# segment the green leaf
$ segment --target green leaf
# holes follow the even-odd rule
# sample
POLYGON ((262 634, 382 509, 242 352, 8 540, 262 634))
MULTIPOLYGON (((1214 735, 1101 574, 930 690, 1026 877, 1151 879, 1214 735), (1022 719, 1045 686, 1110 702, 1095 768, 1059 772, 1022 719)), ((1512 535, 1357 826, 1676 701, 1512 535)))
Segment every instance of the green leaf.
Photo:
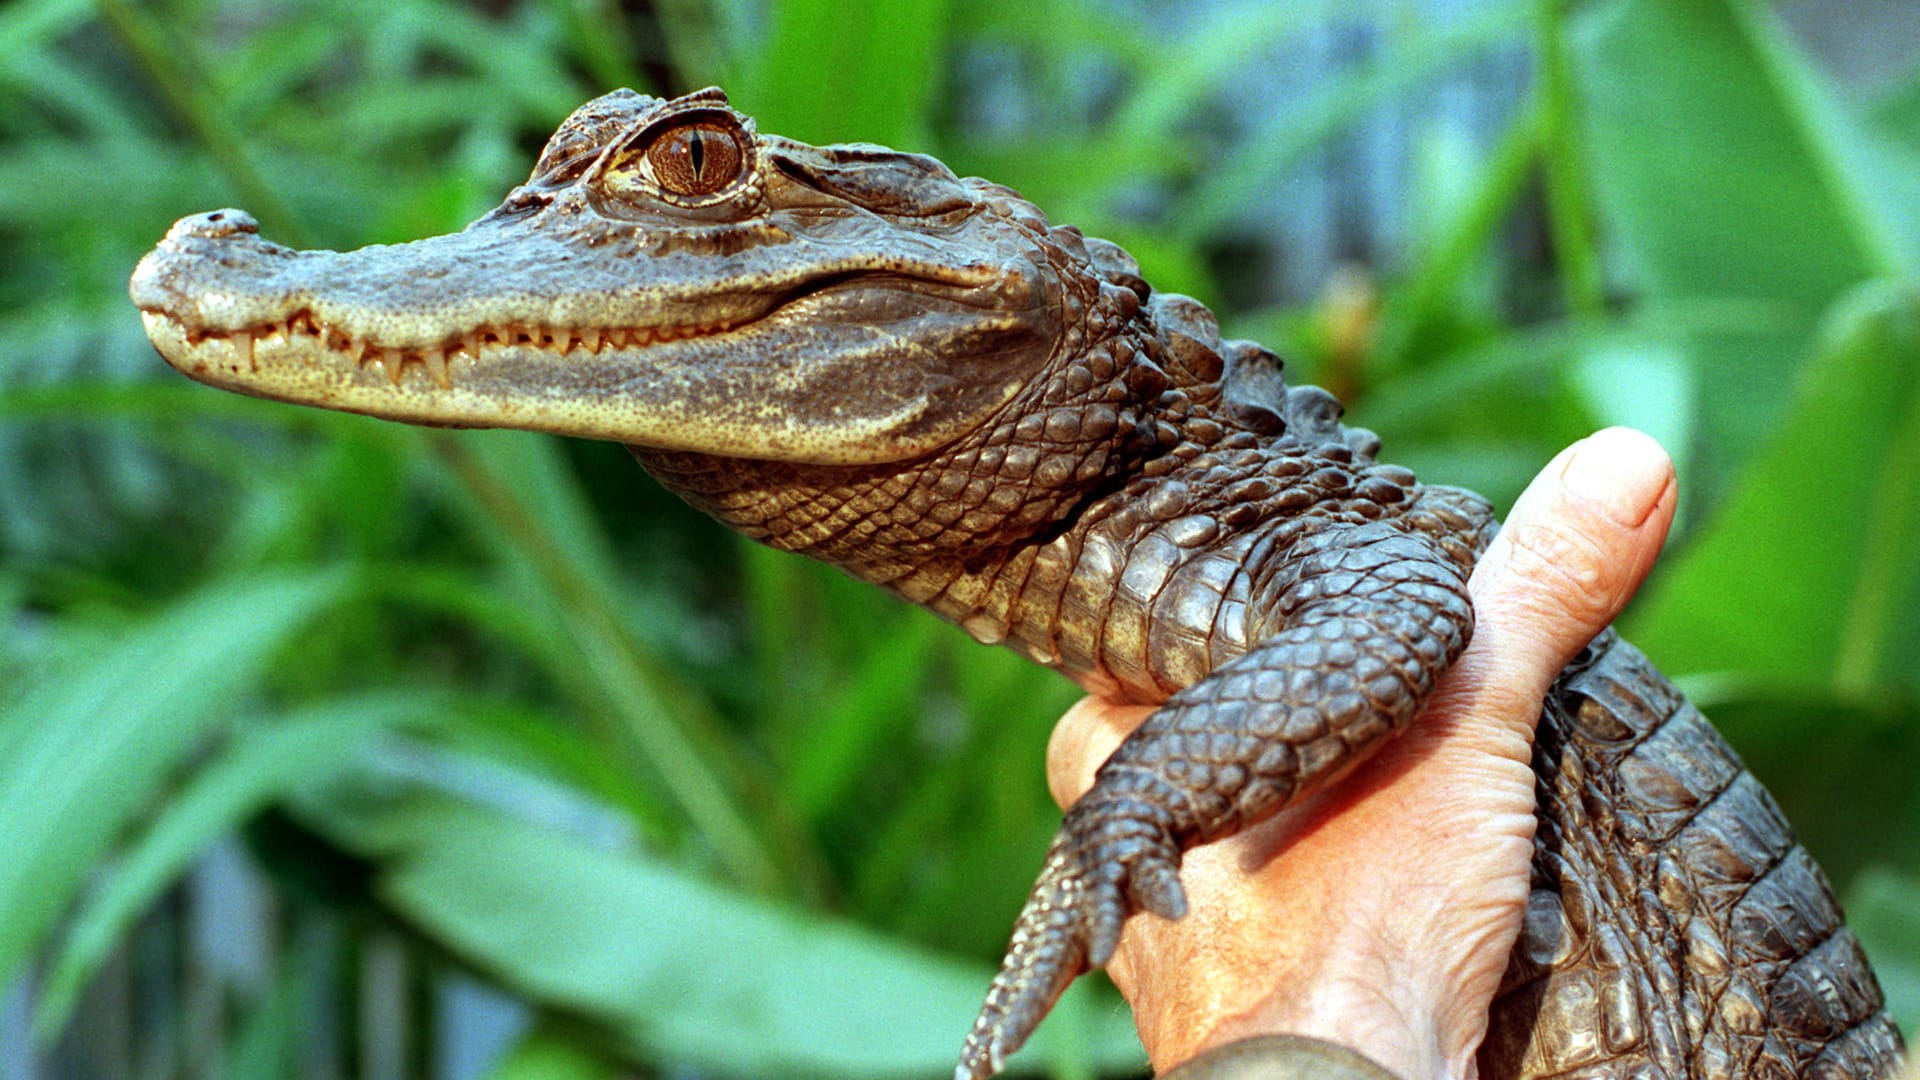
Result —
POLYGON ((1759 303, 1707 299, 1667 305, 1643 305, 1621 317, 1544 324, 1532 329, 1495 334, 1425 360, 1419 367, 1370 389, 1349 414, 1355 422, 1384 434, 1393 457, 1432 481, 1465 485, 1505 506, 1557 449, 1607 423, 1638 424, 1664 440, 1680 462, 1687 462, 1692 376, 1675 341, 1688 340, 1739 345, 1776 331, 1786 318, 1778 307, 1759 303))
POLYGON ((1715 297, 1771 301, 1798 311, 1798 322, 1783 336, 1733 347, 1701 345, 1695 351, 1701 403, 1700 454, 1707 468, 1690 479, 1716 489, 1773 423, 1791 385, 1791 370, 1816 319, 1842 292, 1871 277, 1912 274, 1919 263, 1881 147, 1837 101, 1825 79, 1786 42, 1764 5, 1735 0, 1618 0, 1593 6, 1574 36, 1574 70, 1593 179, 1609 231, 1643 296, 1660 302, 1715 297))
POLYGON ((771 6, 772 29, 754 67, 738 74, 738 105, 758 118, 762 130, 812 142, 870 141, 905 149, 925 144, 928 113, 941 71, 940 50, 948 17, 948 0, 784 0, 771 6))
POLYGON ((1818 92, 1794 89, 1818 81, 1800 56, 1767 47, 1734 0, 1622 0, 1599 6, 1577 37, 1576 68, 1604 205, 1646 288, 1662 296, 1745 296, 1799 301, 1817 312, 1853 282, 1897 269, 1872 219, 1862 215, 1857 162, 1816 122, 1832 118, 1801 100, 1818 92))
MULTIPOLYGON (((1148 44, 1150 53, 1126 102, 1118 108, 1108 126, 1117 134, 1149 137, 1178 128, 1221 87, 1232 85, 1241 68, 1269 59, 1278 45, 1299 39, 1339 19, 1361 22, 1369 18, 1390 19, 1390 4, 1350 0, 1299 0, 1285 4, 1243 1, 1208 5, 1196 14, 1204 14, 1178 41, 1148 44)), ((1103 40, 1115 31, 1101 30, 1103 40)))
POLYGON ((1870 284, 1837 306, 1795 402, 1711 524, 1644 594, 1628 624, 1633 638, 1674 672, 1761 672, 1771 680, 1866 694, 1874 685, 1920 687, 1911 658, 1920 639, 1920 294, 1898 287, 1870 284))
POLYGON ((7 872, 0 876, 0 985, 12 979, 78 888, 87 870, 153 797, 164 780, 251 691, 268 657, 292 640, 299 628, 346 593, 347 580, 338 573, 310 572, 213 582, 168 609, 125 630, 46 677, 0 716, 0 837, 7 838, 7 872))
MULTIPOLYGON (((931 1074, 949 1069, 987 981, 986 969, 929 955, 854 926, 716 887, 652 862, 446 797, 418 794, 391 800, 329 798, 306 811, 323 833, 376 864, 375 892, 406 919, 503 984, 548 1007, 589 1017, 644 1060, 678 1061, 740 1075, 894 1076, 931 1074)), ((1085 1042, 1070 1053, 1106 1066, 1138 1066, 1139 1049, 1126 1016, 1107 1009, 1088 1021, 1085 1042)), ((1028 1061, 1070 1052, 1043 1026, 1028 1061)))
POLYGON ((81 907, 46 976, 33 1026, 44 1037, 58 1032, 84 988, 128 929, 212 841, 237 829, 260 810, 299 786, 321 783, 357 759, 380 731, 434 721, 446 713, 446 703, 439 697, 413 691, 351 698, 300 711, 283 719, 248 727, 234 744, 199 770, 190 783, 165 803, 154 823, 106 874, 99 887, 81 907))
POLYGON ((1680 352, 1669 343, 1641 342, 1593 348, 1579 355, 1573 371, 1576 386, 1599 424, 1630 426, 1652 435, 1670 449, 1678 469, 1685 472, 1685 435, 1692 427, 1693 375, 1680 352))
POLYGON ((1407 286, 1394 296, 1380 330, 1381 341, 1371 361, 1379 374, 1404 366, 1417 356, 1440 351, 1432 347, 1441 327, 1462 303, 1463 286, 1479 261, 1483 261, 1496 231, 1510 218, 1516 202, 1525 192, 1541 142, 1541 123, 1536 117, 1524 114, 1509 125, 1472 188, 1445 200, 1447 215, 1407 286))
POLYGON ((1568 44, 1568 4, 1555 0, 1540 0, 1535 6, 1535 102, 1540 116, 1543 193, 1551 240, 1568 312, 1580 320, 1603 315, 1606 305, 1600 253, 1595 243, 1586 162, 1577 125, 1568 44))

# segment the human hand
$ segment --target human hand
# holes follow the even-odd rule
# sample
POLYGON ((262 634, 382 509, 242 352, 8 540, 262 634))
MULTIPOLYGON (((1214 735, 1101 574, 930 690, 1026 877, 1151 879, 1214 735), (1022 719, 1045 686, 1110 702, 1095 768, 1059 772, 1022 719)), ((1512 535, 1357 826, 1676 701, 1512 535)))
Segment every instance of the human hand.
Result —
MULTIPOLYGON (((1347 780, 1254 828, 1186 854, 1181 872, 1190 912, 1177 922, 1140 914, 1130 919, 1108 972, 1132 1004, 1142 1040, 1162 1071, 1213 1047, 1258 1034, 1296 1033, 1350 1046, 1409 1080, 1470 1076, 1491 1001, 1518 933, 1528 894, 1534 818, 1533 732, 1547 688, 1574 654, 1614 619, 1650 569, 1671 522, 1676 492, 1672 462, 1649 436, 1616 427, 1582 440, 1557 456, 1524 492, 1470 581, 1477 623, 1472 643, 1411 727, 1347 780)), ((1064 807, 1087 790, 1099 765, 1152 708, 1086 699, 1056 726, 1047 761, 1050 785, 1064 807)))

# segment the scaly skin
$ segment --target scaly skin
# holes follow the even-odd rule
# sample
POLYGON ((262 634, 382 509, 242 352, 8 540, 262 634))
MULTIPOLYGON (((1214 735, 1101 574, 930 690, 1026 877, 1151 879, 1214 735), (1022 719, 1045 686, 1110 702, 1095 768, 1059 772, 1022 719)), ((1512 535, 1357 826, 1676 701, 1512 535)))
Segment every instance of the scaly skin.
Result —
MULTIPOLYGON (((1286 387, 1277 358, 1252 343, 1221 341, 1210 313, 1187 298, 1152 292, 1121 249, 1054 225, 1007 188, 954 176, 934 160, 865 146, 816 148, 759 133, 714 90, 664 102, 623 91, 584 105, 551 140, 530 181, 462 234, 352 253, 294 252, 259 239, 253 219, 230 209, 181 220, 136 271, 130 289, 159 351, 189 376, 237 391, 419 423, 519 427, 628 442, 642 465, 691 503, 759 541, 830 562, 1105 694, 1159 705, 1065 817, 955 1076, 987 1077, 1023 1042, 1072 978, 1107 959, 1129 913, 1181 914, 1180 852, 1260 820, 1349 771, 1409 721, 1472 633, 1465 578, 1496 526, 1483 500, 1375 461, 1372 435, 1340 426, 1338 404, 1316 387, 1286 387)), ((1535 893, 1479 1065, 1485 1077, 1880 1076, 1891 1072, 1900 1047, 1871 972, 1818 871, 1723 741, 1636 652, 1607 635, 1557 683, 1542 715, 1535 893)))

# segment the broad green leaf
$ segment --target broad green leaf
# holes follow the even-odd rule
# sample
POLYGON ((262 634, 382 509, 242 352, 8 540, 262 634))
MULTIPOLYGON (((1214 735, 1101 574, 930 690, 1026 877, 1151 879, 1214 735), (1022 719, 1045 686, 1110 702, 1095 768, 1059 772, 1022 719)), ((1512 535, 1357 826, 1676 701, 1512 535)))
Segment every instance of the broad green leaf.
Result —
POLYGON ((1920 638, 1920 395, 1920 295, 1907 288, 1871 284, 1837 305, 1788 414, 1782 419, 1706 531, 1656 580, 1628 622, 1632 637, 1673 672, 1744 672, 1767 680, 1867 694, 1875 685, 1920 687, 1912 650, 1920 638))
POLYGON ((1574 38, 1574 68, 1593 179, 1610 232, 1644 297, 1664 301, 1720 297, 1768 301, 1797 309, 1799 324, 1779 339, 1698 347, 1702 457, 1712 489, 1769 428, 1791 385, 1791 369, 1817 316, 1849 287, 1872 277, 1914 273, 1916 258, 1873 142, 1808 62, 1787 44, 1764 5, 1735 0, 1615 0, 1593 6, 1574 38))
MULTIPOLYGON (((464 959, 534 1002, 593 1019, 645 1060, 681 1061, 738 1075, 900 1076, 942 1073, 950 1067, 990 973, 979 967, 933 956, 848 924, 716 887, 630 853, 613 851, 464 802, 418 793, 384 802, 340 796, 312 804, 306 813, 326 835, 374 863, 375 892, 402 916, 464 959)), ((1062 1036, 1043 1027, 1026 1062, 1065 1052, 1107 1066, 1138 1062, 1139 1048, 1126 1017, 1108 1010, 1088 1021, 1084 1045, 1069 1049, 1052 1044, 1062 1036)))
POLYGON ((757 117, 762 130, 817 143, 867 141, 907 149, 924 146, 930 104, 941 75, 940 47, 948 17, 948 0, 786 0, 772 5, 769 37, 750 68, 738 74, 737 105, 757 117))
POLYGON ((228 748, 199 769, 187 785, 163 804, 155 821, 106 872, 98 887, 81 906, 44 980, 34 1027, 44 1037, 58 1032, 83 989, 137 918, 172 884, 209 843, 236 830, 264 807, 300 786, 322 783, 357 759, 380 731, 430 723, 443 716, 448 703, 436 696, 419 693, 393 693, 367 697, 349 697, 245 728, 228 748))
POLYGON ((1737 1, 1730 6, 1778 86, 1781 97, 1805 131, 1808 145, 1835 200, 1856 229, 1855 240, 1881 275, 1912 280, 1920 277, 1920 214, 1916 214, 1912 197, 1920 191, 1910 174, 1913 146, 1903 147, 1870 124, 1872 115, 1844 96, 1842 84, 1822 71, 1811 58, 1801 52, 1785 24, 1767 5, 1737 1))
POLYGON ((7 872, 0 876, 0 984, 11 980, 78 888, 89 868, 157 793, 161 784, 252 690, 267 659, 291 641, 303 625, 346 594, 347 580, 337 573, 309 572, 214 582, 50 673, 0 716, 0 837, 5 837, 7 872))
POLYGON ((1793 88, 1816 80, 1801 57, 1769 48, 1742 13, 1741 0, 1617 0, 1597 6, 1577 39, 1576 68, 1604 205, 1644 287, 1660 296, 1714 295, 1793 300, 1817 312, 1853 282, 1897 269, 1859 190, 1861 163, 1850 159, 1835 135, 1814 125, 1833 116, 1825 107, 1816 114, 1793 88))

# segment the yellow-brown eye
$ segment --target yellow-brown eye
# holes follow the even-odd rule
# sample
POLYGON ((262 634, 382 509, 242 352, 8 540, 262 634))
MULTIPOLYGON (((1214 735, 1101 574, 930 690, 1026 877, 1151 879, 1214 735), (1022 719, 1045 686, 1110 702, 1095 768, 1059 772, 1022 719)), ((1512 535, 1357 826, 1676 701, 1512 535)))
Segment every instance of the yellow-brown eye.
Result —
POLYGON ((645 154, 655 179, 669 193, 684 196, 705 196, 725 188, 739 177, 747 159, 735 128, 708 121, 685 124, 662 131, 646 149, 645 154))

